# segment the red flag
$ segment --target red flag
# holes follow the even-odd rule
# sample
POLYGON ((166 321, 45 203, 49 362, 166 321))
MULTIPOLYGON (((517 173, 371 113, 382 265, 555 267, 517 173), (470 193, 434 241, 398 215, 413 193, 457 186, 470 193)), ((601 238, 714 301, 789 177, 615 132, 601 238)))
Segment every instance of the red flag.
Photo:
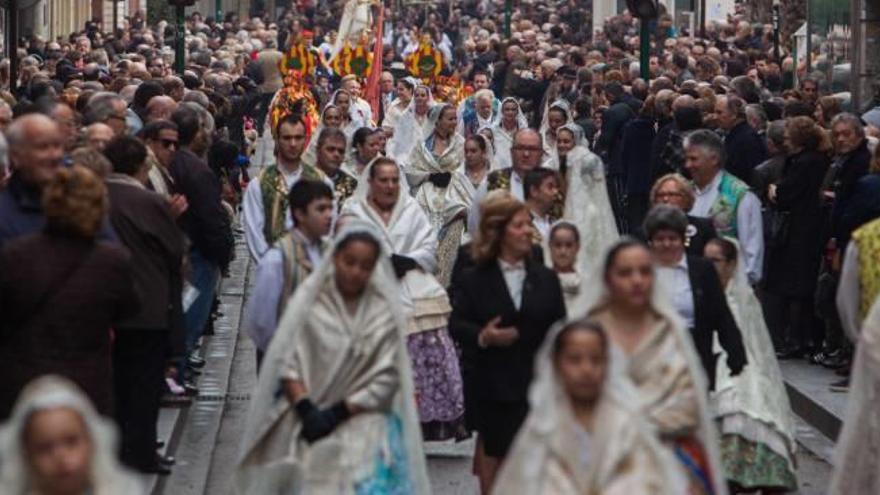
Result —
POLYGON ((366 99, 370 105, 374 119, 378 121, 380 114, 380 104, 381 92, 379 86, 379 81, 381 73, 383 69, 383 39, 384 17, 384 6, 380 3, 375 32, 375 41, 373 53, 373 60, 370 73, 367 79, 365 91, 365 95, 366 99))

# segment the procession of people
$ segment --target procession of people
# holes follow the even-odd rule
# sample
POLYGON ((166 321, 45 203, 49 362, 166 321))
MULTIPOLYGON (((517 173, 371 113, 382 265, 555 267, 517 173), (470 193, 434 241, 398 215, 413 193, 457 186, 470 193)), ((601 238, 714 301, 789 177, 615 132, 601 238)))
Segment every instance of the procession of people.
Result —
POLYGON ((256 375, 229 489, 238 494, 427 494, 432 492, 426 447, 474 439, 472 472, 481 495, 794 493, 799 489, 796 426, 779 361, 796 359, 834 370, 840 380, 826 385, 850 395, 830 490, 837 495, 880 491, 880 429, 872 418, 880 375, 880 272, 880 83, 868 109, 853 108, 848 95, 831 93, 830 73, 804 66, 787 45, 775 54, 770 26, 751 22, 741 7, 700 35, 673 26, 663 5, 651 27, 650 56, 639 58, 638 20, 627 10, 592 30, 589 1, 567 0, 522 1, 506 17, 500 2, 485 0, 405 6, 363 1, 302 0, 268 13, 255 7, 249 17, 187 15, 183 73, 172 73, 173 45, 165 20, 151 26, 140 12, 106 34, 93 22, 64 39, 23 39, 19 73, 0 65, 0 494, 141 494, 137 473, 167 475, 181 466, 159 451, 158 417, 162 407, 188 407, 198 396, 219 299, 240 239, 252 273, 239 330, 253 342, 256 375))

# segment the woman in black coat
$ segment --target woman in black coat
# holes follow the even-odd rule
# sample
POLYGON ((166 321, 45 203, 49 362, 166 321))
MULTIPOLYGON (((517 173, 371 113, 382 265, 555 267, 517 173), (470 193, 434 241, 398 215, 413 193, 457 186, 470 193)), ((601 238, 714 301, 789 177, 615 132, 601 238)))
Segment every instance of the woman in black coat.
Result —
POLYGON ((473 255, 476 265, 462 274, 457 280, 449 329, 452 336, 468 356, 471 366, 465 381, 465 401, 471 409, 468 414, 469 421, 479 434, 477 458, 478 472, 483 493, 489 493, 497 470, 508 451, 518 430, 528 413, 527 391, 532 378, 534 357, 551 325, 565 316, 564 300, 557 275, 543 265, 543 260, 531 258, 533 229, 528 208, 507 193, 498 193, 489 197, 483 204, 479 230, 473 245, 473 255))
POLYGON ((820 189, 830 161, 826 151, 830 148, 826 133, 808 117, 795 117, 787 121, 785 132, 786 149, 788 154, 780 181, 769 188, 768 195, 780 219, 768 256, 765 290, 768 297, 768 320, 776 342, 787 346, 779 352, 781 357, 790 357, 821 345, 822 336, 814 322, 813 303, 822 252, 822 239, 820 189))
POLYGON ((46 231, 17 238, 4 244, 0 256, 0 374, 0 419, 7 416, 18 393, 32 379, 45 374, 58 374, 69 378, 83 390, 101 415, 111 415, 113 407, 111 349, 111 328, 137 311, 138 304, 134 290, 129 255, 117 244, 95 240, 107 208, 106 190, 100 179, 82 166, 59 170, 43 192, 46 231))

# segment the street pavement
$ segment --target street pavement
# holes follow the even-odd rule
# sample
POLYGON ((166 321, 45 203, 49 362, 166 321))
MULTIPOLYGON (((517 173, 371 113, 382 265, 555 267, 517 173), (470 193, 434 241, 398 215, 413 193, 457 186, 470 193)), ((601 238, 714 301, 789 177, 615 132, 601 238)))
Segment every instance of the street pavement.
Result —
MULTIPOLYGON (((227 495, 231 489, 231 476, 235 466, 249 406, 250 394, 256 383, 255 351, 253 345, 240 327, 242 308, 250 291, 253 269, 243 239, 237 235, 236 258, 230 270, 230 277, 223 280, 220 293, 222 315, 215 323, 215 335, 204 339, 202 351, 209 360, 199 381, 200 394, 188 409, 163 411, 159 427, 168 443, 167 451, 178 459, 171 475, 163 478, 145 477, 145 483, 153 495, 227 495)), ((471 473, 473 441, 456 443, 430 443, 425 447, 433 493, 441 495, 475 495, 478 490, 476 479, 471 473)), ((799 421, 798 442, 809 444, 818 455, 805 448, 799 450, 797 458, 801 489, 797 493, 807 495, 820 495, 826 493, 831 471, 829 460, 831 443, 820 432, 799 421)))

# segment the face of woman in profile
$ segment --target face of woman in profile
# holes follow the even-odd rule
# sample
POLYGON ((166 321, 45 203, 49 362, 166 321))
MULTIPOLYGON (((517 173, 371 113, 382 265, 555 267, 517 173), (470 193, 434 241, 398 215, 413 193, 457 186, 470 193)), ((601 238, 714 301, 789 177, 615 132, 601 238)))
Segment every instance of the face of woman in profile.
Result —
POLYGON ((650 296, 654 280, 651 256, 648 250, 644 246, 637 245, 624 248, 617 252, 605 274, 605 278, 612 301, 638 308, 647 306, 650 301, 650 296))
POLYGON ((24 434, 24 444, 33 482, 40 493, 54 494, 59 493, 84 493, 90 484, 91 460, 93 456, 93 444, 87 428, 79 413, 69 408, 61 407, 34 412, 26 423, 24 434))
POLYGON ((552 232, 549 244, 552 262, 555 269, 562 271, 569 271, 573 270, 576 260, 579 247, 579 243, 574 233, 570 228, 565 228, 559 227, 552 232))
POLYGON ((560 129, 557 133, 557 149, 560 155, 564 155, 571 151, 575 147, 575 142, 573 133, 569 130, 565 129, 560 129))
POLYGON ((571 400, 577 404, 587 404, 594 403, 600 396, 605 379, 608 359, 606 345, 602 337, 595 331, 582 328, 570 330, 561 336, 563 340, 555 357, 555 368, 565 391, 571 400))
POLYGON ((518 260, 525 258, 531 251, 533 230, 531 218, 527 210, 521 208, 511 219, 505 228, 504 235, 502 242, 502 252, 518 260))
POLYGON ((362 240, 353 240, 343 245, 334 255, 335 279, 338 290, 344 298, 353 298, 362 294, 376 265, 378 253, 375 245, 362 240))

